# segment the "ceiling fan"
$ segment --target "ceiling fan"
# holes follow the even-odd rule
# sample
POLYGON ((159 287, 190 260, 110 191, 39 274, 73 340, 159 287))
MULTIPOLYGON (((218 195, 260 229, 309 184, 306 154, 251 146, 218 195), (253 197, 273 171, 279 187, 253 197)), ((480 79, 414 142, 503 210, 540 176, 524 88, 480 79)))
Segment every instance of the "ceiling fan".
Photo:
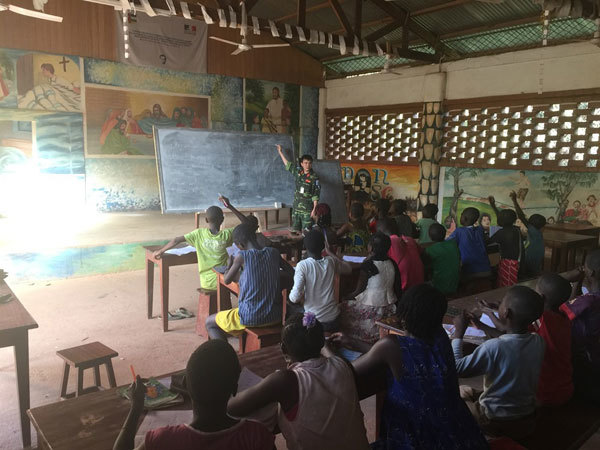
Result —
POLYGON ((246 39, 243 35, 241 43, 231 41, 217 37, 213 36, 209 36, 209 38, 218 41, 232 45, 238 48, 232 52, 231 55, 236 55, 249 50, 260 48, 286 47, 291 45, 289 43, 273 44, 248 44, 246 39))
MULTIPOLYGON (((25 16, 47 20, 57 22, 62 22, 63 18, 59 16, 52 15, 37 11, 24 8, 10 4, 0 3, 0 12, 5 11, 9 11, 25 16)), ((36 8, 39 6, 41 10, 45 1, 33 1, 36 8)))

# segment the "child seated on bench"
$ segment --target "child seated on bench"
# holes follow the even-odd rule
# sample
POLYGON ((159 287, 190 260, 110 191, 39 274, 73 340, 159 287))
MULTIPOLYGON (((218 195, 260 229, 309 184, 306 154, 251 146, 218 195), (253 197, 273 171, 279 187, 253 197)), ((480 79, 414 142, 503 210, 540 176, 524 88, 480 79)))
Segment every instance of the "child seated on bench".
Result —
POLYGON ((372 449, 420 449, 455 450, 462 449, 481 450, 489 448, 484 436, 459 394, 457 373, 448 336, 442 327, 442 321, 447 309, 447 301, 444 295, 430 285, 421 284, 406 291, 398 303, 398 318, 405 329, 406 335, 387 335, 372 346, 338 332, 331 337, 333 343, 365 354, 353 362, 358 379, 365 377, 369 378, 384 367, 386 380, 386 396, 381 416, 381 430, 377 445, 372 444, 372 449))
POLYGON ((454 319, 455 329, 452 342, 458 376, 466 378, 484 375, 484 389, 482 393, 475 390, 468 386, 461 386, 461 394, 485 433, 494 436, 507 436, 513 439, 517 439, 525 437, 534 431, 535 421, 536 396, 545 347, 543 337, 528 331, 529 325, 540 317, 543 311, 544 303, 540 295, 530 288, 523 286, 515 286, 509 289, 498 308, 498 325, 507 333, 497 338, 489 339, 475 349, 472 354, 463 357, 462 342, 469 320, 465 312, 454 319))
POLYGON ((425 249, 422 256, 427 274, 429 274, 432 285, 446 295, 453 294, 457 291, 460 274, 460 253, 455 240, 445 240, 446 230, 440 223, 433 223, 429 228, 429 236, 433 244, 425 249))
POLYGON ((437 223, 436 218, 439 210, 437 204, 429 203, 423 207, 422 212, 422 218, 417 221, 416 226, 419 232, 419 244, 423 244, 432 242, 429 236, 429 229, 431 225, 437 223))
POLYGON ((338 302, 334 295, 335 274, 349 274, 353 271, 351 265, 335 256, 326 245, 323 233, 313 229, 304 238, 304 245, 308 253, 307 258, 299 262, 295 269, 293 289, 290 293, 289 298, 292 303, 302 303, 304 311, 310 311, 316 316, 326 332, 338 331, 339 325, 338 317, 340 313, 338 302), (326 257, 321 256, 325 248, 327 253, 326 257))
POLYGON ((387 256, 391 243, 390 238, 383 233, 377 232, 371 237, 368 248, 370 253, 366 260, 362 263, 356 289, 348 295, 347 300, 341 303, 341 314, 342 328, 348 334, 364 341, 374 343, 379 337, 379 331, 375 322, 396 313, 396 303, 402 292, 400 275, 396 263, 387 256))
POLYGON ((474 278, 482 278, 491 276, 491 270, 489 260, 486 249, 482 227, 474 227, 479 217, 479 210, 472 207, 468 207, 463 210, 460 219, 460 226, 447 238, 456 240, 461 256, 462 268, 461 280, 467 282, 474 278))
POLYGON ((544 311, 540 319, 533 324, 533 328, 539 335, 543 337, 546 344, 546 348, 540 376, 537 397, 540 405, 560 405, 565 403, 573 396, 573 370, 571 358, 572 353, 571 348, 572 336, 570 320, 560 310, 561 305, 568 301, 571 295, 571 284, 564 278, 557 274, 550 273, 542 275, 536 284, 536 291, 544 298, 544 311))
POLYGON ((239 335, 247 326, 258 327, 281 324, 283 308, 281 292, 280 275, 280 268, 289 271, 290 267, 281 257, 278 251, 272 247, 261 248, 256 241, 256 236, 253 228, 247 224, 241 224, 234 229, 233 236, 234 243, 240 250, 225 274, 223 279, 227 284, 235 280, 241 272, 239 279, 239 287, 238 308, 218 312, 208 317, 206 323, 206 328, 210 338, 227 340, 228 334, 239 335))
POLYGON ((578 271, 583 278, 582 294, 573 300, 563 304, 560 309, 565 313, 572 323, 573 359, 573 377, 576 394, 582 398, 600 404, 600 248, 588 253, 584 267, 578 271))
POLYGON ((349 363, 337 356, 325 357, 320 354, 326 340, 322 326, 312 313, 308 312, 303 314, 295 314, 286 321, 281 336, 281 348, 289 364, 287 370, 279 370, 269 375, 261 382, 237 395, 229 401, 228 412, 234 416, 245 416, 275 401, 279 405, 278 426, 286 440, 288 449, 330 449, 365 450, 369 449, 363 417, 359 402, 353 371, 349 363))
MULTIPOLYGON (((211 449, 274 450, 274 436, 265 426, 255 421, 234 419, 227 414, 226 408, 228 400, 237 393, 238 381, 241 371, 238 358, 232 347, 225 342, 217 340, 205 342, 194 351, 187 362, 186 373, 187 388, 192 401, 193 419, 191 423, 164 427, 152 430, 146 434, 144 442, 135 450, 185 450, 193 448, 211 449)), ((124 425, 114 445, 113 450, 134 450, 134 439, 138 423, 143 411, 146 388, 139 375, 132 387, 132 400, 131 409, 124 425)))
POLYGON ((354 202, 351 206, 349 217, 349 222, 343 225, 337 232, 338 239, 342 239, 346 235, 344 249, 345 253, 350 254, 361 253, 366 252, 370 234, 366 223, 364 219, 365 211, 364 206, 358 202, 354 202))

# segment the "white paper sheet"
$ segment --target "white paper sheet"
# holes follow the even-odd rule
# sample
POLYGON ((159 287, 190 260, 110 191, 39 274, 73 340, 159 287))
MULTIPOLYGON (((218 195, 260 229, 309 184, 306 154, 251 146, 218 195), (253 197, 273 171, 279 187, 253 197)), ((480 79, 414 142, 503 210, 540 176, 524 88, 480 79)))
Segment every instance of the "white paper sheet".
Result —
MULTIPOLYGON (((466 330, 465 335, 464 337, 468 339, 473 338, 478 339, 486 337, 485 332, 474 327, 468 327, 466 330)), ((453 333, 455 328, 454 325, 448 324, 443 324, 443 326, 445 330, 449 336, 453 333)))
POLYGON ((195 247, 191 246, 187 246, 185 247, 179 248, 175 248, 165 251, 165 253, 171 254, 179 256, 195 252, 196 251, 195 247))
MULTIPOLYGON (((484 324, 489 326, 493 328, 497 328, 496 327, 490 318, 487 314, 483 313, 480 318, 480 321, 484 324)), ((499 316, 498 312, 494 312, 495 317, 499 317, 499 316)))
POLYGON ((363 256, 358 256, 344 255, 343 258, 343 260, 349 262, 361 263, 367 258, 363 256))

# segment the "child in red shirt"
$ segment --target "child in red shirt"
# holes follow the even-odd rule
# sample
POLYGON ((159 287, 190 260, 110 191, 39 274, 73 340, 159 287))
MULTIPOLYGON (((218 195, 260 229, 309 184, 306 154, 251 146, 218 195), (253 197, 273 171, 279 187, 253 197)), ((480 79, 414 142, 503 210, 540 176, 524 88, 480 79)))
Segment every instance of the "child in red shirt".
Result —
POLYGON ((424 273, 424 267, 420 256, 421 250, 419 246, 414 239, 406 235, 398 236, 397 225, 394 219, 390 218, 379 219, 376 230, 390 236, 391 244, 388 254, 389 258, 393 260, 398 267, 402 282, 402 290, 406 290, 411 287, 423 283, 425 278, 424 273))
POLYGON ((533 324, 534 331, 542 337, 546 344, 546 348, 541 370, 537 395, 538 402, 542 405, 560 405, 566 403, 573 395, 573 371, 571 359, 571 322, 560 310, 561 305, 569 299, 571 294, 571 284, 564 278, 557 274, 544 274, 537 282, 536 291, 544 298, 544 311, 540 319, 533 324))

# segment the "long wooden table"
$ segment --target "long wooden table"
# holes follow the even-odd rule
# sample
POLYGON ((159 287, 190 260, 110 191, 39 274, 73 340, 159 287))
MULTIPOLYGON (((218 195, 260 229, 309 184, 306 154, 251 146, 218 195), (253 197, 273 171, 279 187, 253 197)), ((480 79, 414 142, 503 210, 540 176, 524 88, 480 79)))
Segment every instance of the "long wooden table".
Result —
MULTIPOLYGON (((112 448, 128 413, 130 406, 130 402, 116 394, 117 388, 88 394, 75 398, 30 409, 28 413, 32 423, 38 434, 38 446, 43 449, 60 450, 104 450, 112 448)), ((258 375, 264 377, 275 371, 287 367, 279 346, 273 346, 239 356, 240 364, 258 375)))
POLYGON ((598 243, 598 239, 593 236, 569 233, 552 230, 545 230, 543 234, 545 246, 551 249, 552 254, 551 259, 550 271, 555 272, 559 271, 561 272, 572 269, 584 261, 576 261, 576 254, 578 250, 584 250, 597 247, 598 243))
POLYGON ((590 225, 592 224, 574 223, 556 223, 554 224, 546 224, 543 230, 549 230, 558 231, 576 234, 594 236, 598 239, 600 239, 600 226, 590 225))
POLYGON ((11 300, 5 303, 0 303, 0 348, 13 346, 16 366, 16 375, 22 438, 23 446, 28 447, 31 443, 30 423, 27 417, 27 411, 30 406, 29 354, 28 331, 38 327, 37 323, 24 307, 4 280, 0 280, 0 297, 9 296, 11 300))
POLYGON ((162 312, 162 323, 164 332, 168 331, 169 290, 169 268, 173 266, 192 264, 197 264, 197 255, 195 251, 187 254, 179 256, 164 252, 159 260, 152 255, 163 246, 158 245, 152 246, 145 246, 145 254, 146 262, 145 266, 146 274, 147 317, 150 320, 153 316, 154 271, 154 265, 156 264, 159 270, 162 312))

